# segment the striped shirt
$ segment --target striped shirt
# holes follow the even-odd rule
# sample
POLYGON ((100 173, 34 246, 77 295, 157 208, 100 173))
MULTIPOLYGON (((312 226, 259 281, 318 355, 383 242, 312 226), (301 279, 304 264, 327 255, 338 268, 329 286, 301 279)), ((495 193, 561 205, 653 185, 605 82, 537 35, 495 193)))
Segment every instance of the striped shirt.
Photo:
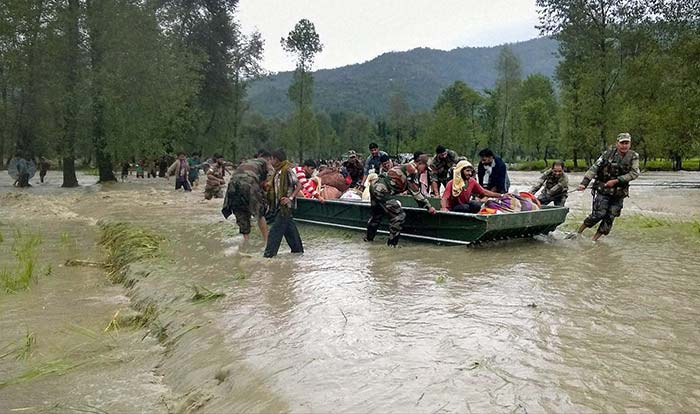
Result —
POLYGON ((316 189, 316 185, 314 181, 308 179, 305 172, 303 167, 299 166, 293 168, 296 175, 297 179, 302 186, 301 190, 305 198, 318 198, 318 194, 315 193, 316 189))

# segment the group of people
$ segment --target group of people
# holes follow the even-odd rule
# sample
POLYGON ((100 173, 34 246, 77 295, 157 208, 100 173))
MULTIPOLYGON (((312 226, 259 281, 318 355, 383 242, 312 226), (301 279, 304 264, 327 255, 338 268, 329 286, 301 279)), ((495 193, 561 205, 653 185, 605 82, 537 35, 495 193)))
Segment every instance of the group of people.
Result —
POLYGON ((248 241, 251 230, 251 219, 256 221, 266 245, 263 257, 276 257, 283 238, 287 241, 292 253, 303 253, 303 242, 292 216, 292 210, 296 204, 296 198, 302 191, 304 185, 297 177, 299 167, 294 166, 287 158, 284 150, 279 149, 270 153, 264 150, 259 151, 254 158, 241 162, 231 175, 223 205, 222 212, 225 218, 234 215, 241 234, 248 241))
MULTIPOLYGON (((370 155, 362 163, 354 151, 349 152, 345 161, 334 167, 319 164, 313 160, 307 160, 296 166, 289 162, 281 149, 272 153, 260 151, 255 158, 242 162, 231 176, 222 213, 226 216, 235 215, 240 231, 247 241, 251 230, 251 219, 255 219, 266 242, 264 257, 272 257, 277 254, 282 238, 286 239, 293 253, 303 253, 302 240, 292 218, 292 212, 297 197, 315 198, 322 202, 330 198, 341 198, 370 201, 371 211, 364 240, 374 241, 383 217, 389 220, 388 246, 397 246, 406 216, 400 203, 393 195, 408 194, 430 214, 438 213, 427 198, 440 197, 440 210, 464 213, 486 213, 501 200, 518 199, 532 208, 550 204, 564 206, 570 193, 568 179, 563 162, 557 161, 539 177, 528 193, 508 194, 510 183, 506 164, 488 148, 479 151, 479 161, 476 167, 454 151, 438 145, 433 156, 420 152, 413 153, 413 161, 398 165, 375 143, 370 143, 370 155)), ((596 240, 610 232, 614 219, 620 215, 624 199, 628 194, 629 182, 639 177, 639 157, 631 149, 631 137, 627 132, 618 135, 616 147, 604 153, 588 171, 578 188, 581 192, 595 179, 593 210, 580 227, 578 233, 601 223, 592 239, 596 240)))

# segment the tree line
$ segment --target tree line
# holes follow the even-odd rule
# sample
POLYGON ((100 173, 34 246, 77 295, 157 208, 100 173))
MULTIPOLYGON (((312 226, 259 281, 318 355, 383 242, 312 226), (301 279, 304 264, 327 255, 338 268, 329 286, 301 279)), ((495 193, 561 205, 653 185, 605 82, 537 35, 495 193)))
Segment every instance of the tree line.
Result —
POLYGON ((75 165, 97 165, 101 181, 114 179, 112 172, 115 163, 154 157, 180 150, 206 153, 221 152, 234 161, 252 154, 259 148, 283 147, 298 158, 335 158, 351 148, 365 153, 368 142, 377 142, 390 153, 430 151, 439 143, 473 158, 480 148, 488 146, 509 161, 566 159, 589 162, 621 131, 630 132, 644 161, 656 158, 672 159, 675 169, 683 168, 683 160, 700 154, 700 27, 699 10, 691 0, 538 0, 541 33, 559 40, 560 61, 554 79, 536 73, 523 78, 517 56, 507 47, 502 49, 496 66, 497 80, 493 88, 478 91, 459 80, 443 90, 430 111, 413 111, 408 103, 406 87, 394 84, 385 115, 370 115, 343 110, 322 112, 312 110, 314 56, 324 48, 312 22, 302 19, 279 44, 294 57, 297 66, 287 95, 296 110, 288 117, 264 117, 248 109, 246 94, 251 81, 266 73, 261 64, 264 42, 258 32, 243 33, 236 17, 237 0, 5 0, 0 13, 0 158, 3 162, 18 152, 26 157, 45 156, 61 159, 65 186, 75 186, 75 165))

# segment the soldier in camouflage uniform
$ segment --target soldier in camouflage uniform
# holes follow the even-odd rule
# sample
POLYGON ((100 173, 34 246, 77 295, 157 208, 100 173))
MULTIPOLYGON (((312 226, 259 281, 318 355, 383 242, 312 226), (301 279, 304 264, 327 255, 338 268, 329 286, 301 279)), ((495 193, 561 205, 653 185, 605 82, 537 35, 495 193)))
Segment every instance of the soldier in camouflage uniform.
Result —
POLYGON ((596 180, 593 189, 593 211, 584 221, 578 231, 579 235, 587 228, 592 227, 599 222, 601 223, 593 237, 594 242, 602 236, 609 234, 615 218, 620 216, 624 200, 629 194, 629 183, 640 175, 639 164, 639 155, 635 152, 630 150, 631 144, 631 137, 629 133, 622 133, 618 135, 616 147, 603 153, 600 157, 591 167, 578 187, 578 191, 583 191, 594 178, 596 180))
POLYGON ((270 154, 266 152, 260 152, 257 158, 242 162, 234 172, 229 183, 222 212, 227 219, 231 214, 235 215, 239 231, 244 236, 244 240, 248 241, 251 230, 251 216, 255 217, 264 240, 266 241, 268 232, 265 216, 267 205, 266 197, 263 187, 271 173, 270 154))
POLYGON ((536 184, 529 190, 534 195, 541 187, 545 186, 538 198, 541 204, 542 205, 547 205, 553 202, 555 206, 564 206, 566 202, 568 189, 568 178, 564 171, 564 163, 560 161, 555 161, 552 166, 552 168, 543 173, 536 184))
POLYGON ((452 170, 459 161, 467 159, 464 157, 460 157, 455 151, 448 149, 441 145, 438 145, 435 150, 436 154, 430 165, 429 180, 432 191, 435 196, 440 197, 440 186, 446 186, 452 175, 452 170))
POLYGON ((411 163, 397 166, 390 169, 386 175, 381 175, 376 182, 372 183, 369 188, 372 214, 367 227, 366 241, 373 241, 378 230, 383 215, 389 216, 390 234, 387 245, 395 247, 398 243, 402 226, 406 216, 399 201, 389 197, 408 191, 419 205, 427 209, 430 214, 435 214, 436 210, 430 204, 420 191, 419 175, 427 169, 428 158, 426 154, 421 154, 411 163))
POLYGON ((225 162, 223 156, 216 154, 213 157, 213 162, 208 168, 206 172, 206 180, 204 194, 205 200, 210 200, 213 198, 223 198, 223 187, 225 183, 224 177, 227 171, 225 167, 225 162))

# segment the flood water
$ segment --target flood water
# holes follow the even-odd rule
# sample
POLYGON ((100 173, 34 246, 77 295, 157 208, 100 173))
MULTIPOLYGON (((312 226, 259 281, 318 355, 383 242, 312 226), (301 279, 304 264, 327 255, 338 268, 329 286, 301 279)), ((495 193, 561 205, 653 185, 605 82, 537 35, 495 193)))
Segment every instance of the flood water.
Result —
MULTIPOLYGON (((0 265, 11 262, 10 244, 17 229, 42 235, 38 282, 25 291, 0 295, 0 357, 31 332, 37 340, 28 359, 11 355, 0 358, 0 412, 243 412, 497 412, 510 413, 620 411, 633 412, 700 412, 700 258, 700 208, 700 173, 647 173, 635 182, 625 208, 611 235, 597 243, 590 242, 591 230, 582 238, 567 240, 564 232, 575 229, 590 209, 590 192, 571 194, 567 204, 572 210, 561 231, 531 239, 447 247, 402 240, 399 250, 385 247, 383 237, 373 244, 363 243, 361 234, 300 224, 306 252, 303 256, 290 255, 284 244, 277 259, 262 259, 263 244, 255 230, 251 242, 245 245, 233 222, 222 220, 220 200, 204 201, 201 187, 190 194, 174 192, 172 181, 129 178, 127 183, 96 185, 94 177, 80 175, 81 189, 60 189, 60 173, 50 172, 47 183, 28 189, 13 189, 4 171, 0 177, 0 265), (66 259, 100 260, 97 221, 124 221, 153 229, 167 240, 162 260, 133 266, 137 281, 130 289, 109 283, 101 269, 62 266, 66 259), (169 339, 161 342, 146 328, 105 329, 116 313, 147 302, 156 306, 169 339), (222 299, 199 304, 190 301, 193 284, 226 294, 222 299)), ((537 179, 537 173, 510 173, 514 187, 524 190, 537 179)), ((572 186, 580 180, 580 174, 569 177, 572 186)))

